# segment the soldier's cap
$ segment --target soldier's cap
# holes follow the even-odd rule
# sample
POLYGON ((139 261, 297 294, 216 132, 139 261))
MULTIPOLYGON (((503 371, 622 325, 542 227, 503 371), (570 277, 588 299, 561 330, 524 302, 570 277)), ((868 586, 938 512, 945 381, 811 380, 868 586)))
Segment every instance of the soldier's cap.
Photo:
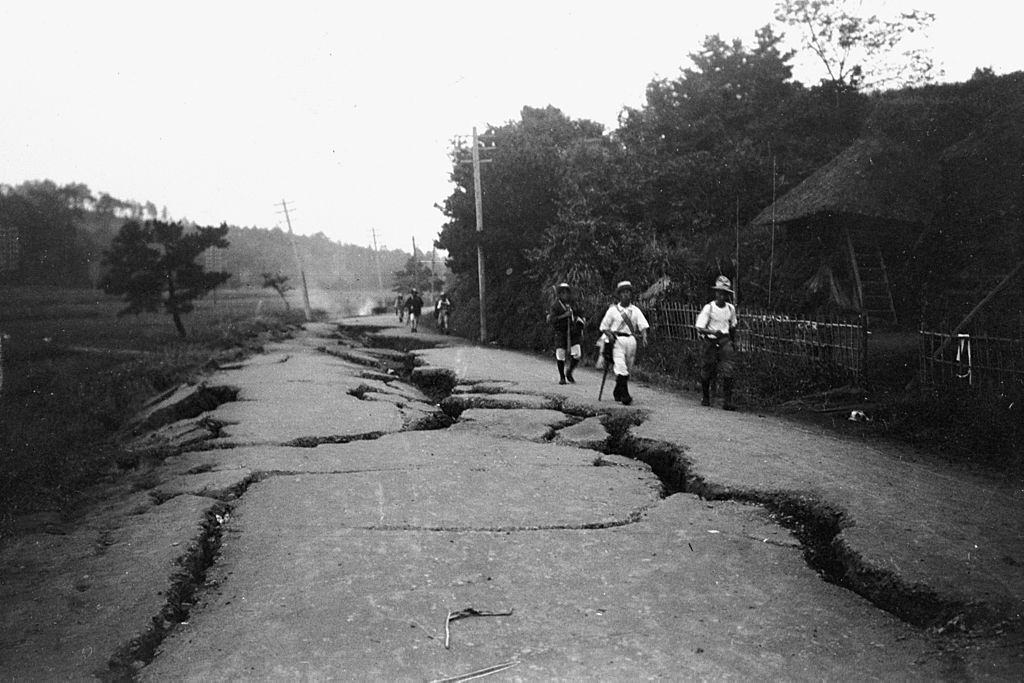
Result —
POLYGON ((633 288, 632 283, 627 280, 623 280, 618 283, 616 287, 616 294, 624 289, 632 290, 633 288))
POLYGON ((719 276, 716 280, 715 285, 711 288, 714 290, 718 290, 723 291, 729 294, 734 294, 732 289, 730 280, 725 276, 719 276))
POLYGON ((564 282, 560 283, 556 286, 557 291, 558 290, 562 290, 563 289, 567 290, 571 290, 571 286, 567 283, 564 282))

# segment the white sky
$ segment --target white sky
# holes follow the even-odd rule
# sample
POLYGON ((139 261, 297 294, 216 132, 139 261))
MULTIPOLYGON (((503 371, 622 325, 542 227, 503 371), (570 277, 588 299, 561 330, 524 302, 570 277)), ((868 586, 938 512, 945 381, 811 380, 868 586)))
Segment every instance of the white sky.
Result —
MULTIPOLYGON (((366 245, 375 227, 379 241, 392 248, 429 248, 444 219, 432 205, 449 194, 449 141, 453 135, 516 118, 522 106, 555 105, 572 117, 595 119, 614 129, 620 108, 642 104, 646 84, 654 77, 675 77, 707 33, 752 42, 754 29, 771 21, 773 2, 766 0, 575 2, 542 1, 298 2, 5 2, 0 7, 0 180, 14 185, 30 178, 85 182, 93 191, 167 206, 171 214, 208 224, 285 225, 273 205, 284 197, 294 203, 293 225, 300 234, 322 231, 335 240, 366 245)), ((976 66, 992 66, 998 74, 1023 69, 1018 3, 990 0, 968 2, 888 0, 888 10, 916 7, 938 14, 929 42, 949 81, 968 79, 976 66)), ((822 74, 802 67, 796 76, 810 84, 822 74)))

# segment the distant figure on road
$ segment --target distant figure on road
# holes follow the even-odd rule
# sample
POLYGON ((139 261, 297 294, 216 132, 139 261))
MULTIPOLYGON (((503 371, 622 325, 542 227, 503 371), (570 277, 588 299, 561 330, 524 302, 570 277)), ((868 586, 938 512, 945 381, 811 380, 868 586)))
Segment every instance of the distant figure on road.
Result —
POLYGON ((607 359, 612 362, 616 380, 613 397, 625 405, 630 405, 633 400, 628 390, 628 382, 630 370, 634 364, 639 336, 641 346, 646 346, 649 323, 639 308, 632 304, 632 286, 630 281, 620 281, 616 289, 617 303, 610 306, 600 324, 599 329, 603 333, 604 351, 607 359), (609 346, 611 350, 608 355, 609 346))
POLYGON ((702 398, 701 405, 711 406, 710 387, 716 376, 722 377, 723 395, 723 410, 737 410, 733 403, 734 345, 738 320, 735 306, 726 299, 733 294, 730 280, 724 276, 719 276, 713 288, 715 299, 703 307, 696 320, 695 326, 699 335, 704 339, 704 345, 701 374, 702 398))
POLYGON ((449 323, 450 315, 453 309, 453 305, 447 292, 443 292, 435 303, 434 312, 436 323, 437 321, 438 330, 447 335, 449 332, 449 323))
POLYGON ((424 303, 416 288, 412 288, 410 296, 406 301, 404 306, 409 316, 409 322, 413 333, 417 332, 417 326, 418 320, 421 314, 424 303))
POLYGON ((395 304, 395 311, 397 316, 400 323, 404 321, 404 300, 400 291, 396 297, 395 304))
POLYGON ((560 379, 559 384, 564 385, 568 382, 575 383, 573 373, 581 357, 582 330, 585 320, 581 312, 574 308, 573 294, 569 283, 560 283, 556 288, 556 299, 547 316, 547 320, 552 326, 554 333, 555 352, 556 362, 560 379), (566 360, 570 361, 566 370, 566 360))

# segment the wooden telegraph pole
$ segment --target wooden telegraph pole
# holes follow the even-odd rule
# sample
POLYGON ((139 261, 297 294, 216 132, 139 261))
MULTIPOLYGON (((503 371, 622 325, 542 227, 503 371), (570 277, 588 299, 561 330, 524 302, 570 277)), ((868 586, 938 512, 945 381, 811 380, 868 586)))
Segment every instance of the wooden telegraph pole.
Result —
POLYGON ((302 288, 305 319, 312 322, 312 316, 308 293, 307 280, 303 265, 297 248, 291 223, 287 202, 283 198, 280 205, 286 218, 290 240, 295 260, 300 273, 302 288))
POLYGON ((474 188, 477 240, 478 274, 480 329, 480 341, 486 344, 488 337, 486 323, 485 300, 485 280, 484 259, 482 247, 483 218, 482 211, 482 193, 480 168, 481 164, 477 131, 475 125, 472 130, 472 155, 474 178, 474 188))

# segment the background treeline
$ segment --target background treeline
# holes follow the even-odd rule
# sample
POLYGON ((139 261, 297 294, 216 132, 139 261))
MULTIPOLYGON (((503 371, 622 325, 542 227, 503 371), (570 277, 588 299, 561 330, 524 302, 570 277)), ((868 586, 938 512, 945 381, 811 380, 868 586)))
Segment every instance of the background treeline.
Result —
MULTIPOLYGON (((154 203, 118 199, 106 193, 95 194, 83 183, 57 184, 50 180, 32 180, 16 185, 0 185, 0 284, 53 285, 68 287, 95 287, 104 271, 103 255, 124 223, 152 219, 169 220, 166 206, 158 209, 154 203)), ((295 235, 296 247, 305 267, 310 286, 326 289, 376 289, 378 285, 378 266, 386 289, 390 289, 396 272, 407 266, 411 256, 402 250, 379 250, 335 242, 321 232, 311 236, 295 235)), ((261 286, 263 272, 283 273, 298 281, 297 268, 288 234, 279 228, 267 229, 230 226, 227 249, 207 252, 208 267, 232 273, 228 286, 261 286)))
MULTIPOLYGON (((483 203, 489 334, 504 344, 540 348, 547 340, 547 331, 537 323, 538 297, 564 279, 586 292, 609 293, 618 279, 630 278, 641 291, 663 277, 671 278, 677 297, 703 299, 714 274, 735 275, 736 233, 758 213, 858 138, 874 99, 846 82, 826 81, 810 88, 792 80, 791 53, 782 51, 780 37, 768 26, 757 32, 753 45, 709 36, 677 78, 651 81, 643 107, 624 109, 614 132, 590 120, 572 120, 554 107, 522 109, 521 120, 487 128, 485 157, 494 161, 483 168, 483 203)), ((454 150, 452 179, 456 187, 443 206, 448 218, 436 245, 448 251, 457 299, 473 304, 457 308, 457 325, 462 331, 476 328, 476 244, 472 170, 465 162, 471 151, 463 146, 454 150)), ((740 242, 745 304, 762 304, 767 287, 768 232, 743 230, 740 242)))

